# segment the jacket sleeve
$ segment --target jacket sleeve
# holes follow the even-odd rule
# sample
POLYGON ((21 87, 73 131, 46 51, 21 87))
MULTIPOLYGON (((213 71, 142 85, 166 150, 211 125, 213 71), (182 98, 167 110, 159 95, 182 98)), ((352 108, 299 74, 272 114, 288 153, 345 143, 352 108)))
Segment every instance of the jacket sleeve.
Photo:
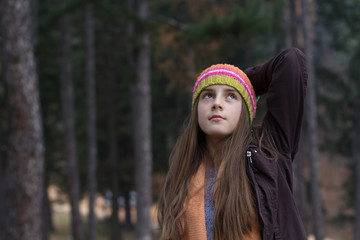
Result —
POLYGON ((297 48, 290 48, 282 52, 265 63, 257 66, 246 69, 245 71, 252 83, 257 97, 266 93, 267 108, 267 112, 264 119, 270 129, 275 142, 276 146, 281 154, 290 155, 292 160, 297 151, 301 128, 304 107, 304 103, 307 81, 307 77, 306 62, 304 54, 297 48))

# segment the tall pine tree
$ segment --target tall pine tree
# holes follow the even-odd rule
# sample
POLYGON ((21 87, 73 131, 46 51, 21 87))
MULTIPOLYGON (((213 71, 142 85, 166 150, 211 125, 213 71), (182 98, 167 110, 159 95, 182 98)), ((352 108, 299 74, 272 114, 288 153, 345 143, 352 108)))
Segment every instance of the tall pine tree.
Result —
POLYGON ((42 219, 42 212, 44 163, 44 149, 42 123, 39 99, 38 83, 35 59, 33 51, 34 44, 33 31, 33 15, 31 9, 32 0, 7 0, 2 2, 3 6, 1 18, 2 22, 3 52, 3 66, 7 108, 7 112, 9 123, 9 130, 7 154, 6 184, 5 211, 6 211, 4 239, 12 240, 23 239, 30 239, 39 240, 43 238, 42 219))

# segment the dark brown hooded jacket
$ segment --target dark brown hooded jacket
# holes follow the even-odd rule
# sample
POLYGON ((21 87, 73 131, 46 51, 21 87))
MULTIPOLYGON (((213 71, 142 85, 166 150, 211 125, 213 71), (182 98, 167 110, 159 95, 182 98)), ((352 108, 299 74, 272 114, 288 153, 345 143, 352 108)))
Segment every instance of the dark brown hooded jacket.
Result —
POLYGON ((262 230, 261 235, 263 240, 307 240, 304 226, 294 200, 293 191, 293 175, 292 164, 297 149, 300 136, 304 105, 307 78, 306 61, 303 53, 295 47, 282 52, 265 63, 257 66, 246 69, 245 71, 252 83, 257 96, 259 96, 266 93, 267 111, 264 120, 271 133, 278 151, 279 155, 277 160, 271 160, 264 156, 256 145, 250 144, 248 148, 247 167, 248 173, 253 185, 256 194, 260 218, 262 225, 262 230))

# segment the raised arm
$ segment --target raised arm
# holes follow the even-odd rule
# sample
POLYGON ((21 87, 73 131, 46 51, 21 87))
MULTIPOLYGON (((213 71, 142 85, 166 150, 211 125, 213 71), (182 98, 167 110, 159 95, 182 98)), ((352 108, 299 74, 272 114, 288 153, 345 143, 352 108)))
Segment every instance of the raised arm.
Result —
POLYGON ((245 71, 253 85, 256 95, 259 96, 266 93, 266 97, 268 110, 264 119, 268 124, 276 145, 281 154, 290 155, 291 160, 297 151, 301 128, 304 106, 304 100, 305 96, 307 79, 306 62, 304 54, 298 49, 292 48, 282 51, 282 52, 265 63, 257 66, 246 69, 245 71))

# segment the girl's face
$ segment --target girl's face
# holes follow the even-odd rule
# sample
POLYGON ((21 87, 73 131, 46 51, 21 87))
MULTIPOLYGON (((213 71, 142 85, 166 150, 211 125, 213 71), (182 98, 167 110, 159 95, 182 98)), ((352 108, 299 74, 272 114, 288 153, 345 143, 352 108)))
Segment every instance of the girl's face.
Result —
POLYGON ((201 93, 199 97, 198 108, 198 122, 201 129, 205 134, 207 140, 219 140, 232 134, 237 125, 240 118, 241 111, 242 105, 242 98, 238 91, 231 87, 226 85, 212 85, 205 88, 201 93))

